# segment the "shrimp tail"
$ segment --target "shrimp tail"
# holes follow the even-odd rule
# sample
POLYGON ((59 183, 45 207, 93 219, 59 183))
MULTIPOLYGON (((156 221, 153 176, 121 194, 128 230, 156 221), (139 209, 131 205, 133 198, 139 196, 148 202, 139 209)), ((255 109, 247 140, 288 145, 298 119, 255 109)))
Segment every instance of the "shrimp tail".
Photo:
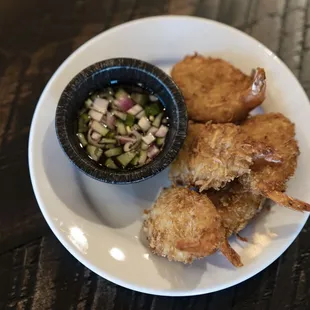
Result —
POLYGON ((225 240, 221 245, 219 249, 226 258, 236 267, 242 267, 243 265, 243 264, 239 255, 229 244, 227 239, 225 239, 225 240))
POLYGON ((263 194, 268 198, 280 205, 284 206, 297 211, 302 211, 300 212, 306 211, 310 212, 310 204, 297 199, 293 198, 282 192, 276 191, 272 191, 264 190, 263 194))
POLYGON ((266 95, 266 77, 264 69, 260 68, 257 68, 254 75, 252 84, 242 93, 242 101, 244 102, 245 108, 249 111, 260 105, 264 100, 266 95))

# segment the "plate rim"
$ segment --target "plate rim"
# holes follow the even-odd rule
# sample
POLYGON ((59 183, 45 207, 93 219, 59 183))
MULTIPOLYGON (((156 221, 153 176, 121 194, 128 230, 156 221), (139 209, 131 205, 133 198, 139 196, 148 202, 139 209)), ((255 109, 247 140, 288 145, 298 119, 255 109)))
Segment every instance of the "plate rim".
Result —
POLYGON ((143 293, 161 296, 181 297, 184 296, 195 296, 219 291, 231 287, 251 278, 268 267, 282 255, 290 246, 299 235, 305 224, 310 214, 304 213, 304 218, 302 223, 301 221, 295 236, 288 240, 284 250, 266 261, 263 266, 238 278, 238 280, 234 280, 221 285, 216 286, 211 289, 206 288, 192 289, 194 290, 183 289, 176 291, 169 289, 162 290, 145 288, 128 282, 124 282, 120 279, 111 275, 94 265, 83 257, 77 249, 72 246, 70 242, 66 240, 64 236, 54 224, 48 213, 38 187, 34 169, 34 165, 32 155, 32 148, 34 141, 35 129, 38 119, 39 108, 43 103, 43 99, 48 91, 50 86, 57 78, 62 69, 79 53, 89 46, 100 37, 118 30, 132 25, 161 19, 166 20, 172 19, 197 20, 202 21, 208 24, 212 24, 243 36, 248 40, 250 40, 264 48, 267 53, 273 56, 274 60, 288 71, 297 84, 301 92, 310 104, 309 98, 301 84, 297 78, 283 61, 273 52, 261 42, 242 31, 229 25, 217 21, 195 16, 179 15, 159 15, 147 17, 137 19, 120 24, 101 32, 88 40, 72 52, 61 64, 49 79, 40 96, 32 117, 28 143, 28 164, 31 182, 35 197, 45 220, 54 234, 60 242, 69 252, 76 259, 93 272, 109 281, 126 288, 143 293))

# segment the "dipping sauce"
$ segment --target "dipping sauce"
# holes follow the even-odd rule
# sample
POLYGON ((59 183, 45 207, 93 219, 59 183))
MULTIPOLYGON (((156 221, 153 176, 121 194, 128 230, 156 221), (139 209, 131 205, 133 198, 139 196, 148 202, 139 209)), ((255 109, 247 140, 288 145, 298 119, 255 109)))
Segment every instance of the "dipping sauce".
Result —
POLYGON ((112 169, 130 169, 142 166, 148 163, 156 157, 161 151, 164 145, 166 136, 169 130, 169 120, 165 112, 165 108, 157 97, 143 88, 136 85, 116 85, 89 94, 84 106, 79 112, 77 135, 81 147, 84 148, 90 158, 102 165, 112 169))

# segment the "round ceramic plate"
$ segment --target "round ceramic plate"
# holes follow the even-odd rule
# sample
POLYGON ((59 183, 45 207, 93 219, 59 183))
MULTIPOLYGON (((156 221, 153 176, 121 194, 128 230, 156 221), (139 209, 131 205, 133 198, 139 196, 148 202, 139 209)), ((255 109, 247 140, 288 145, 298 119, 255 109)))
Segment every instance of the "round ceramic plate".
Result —
POLYGON ((265 68, 268 82, 267 98, 263 105, 264 112, 278 111, 290 118, 296 125, 297 137, 301 152, 295 177, 289 182, 288 193, 305 201, 310 201, 310 166, 309 162, 310 150, 310 108, 308 100, 303 90, 294 76, 278 57, 256 40, 232 28, 216 22, 198 18, 179 16, 165 16, 137 20, 113 28, 97 36, 79 48, 60 66, 47 85, 37 105, 31 128, 29 147, 29 163, 32 183, 37 200, 44 216, 49 225, 62 244, 81 262, 90 269, 101 276, 120 285, 139 291, 153 294, 175 296, 193 295, 211 292, 226 288, 245 280, 264 269, 283 253, 296 237, 307 220, 308 215, 277 206, 263 213, 242 232, 242 236, 247 237, 250 242, 244 243, 232 238, 231 243, 244 262, 244 267, 236 269, 220 254, 216 254, 187 266, 152 255, 145 243, 141 228, 143 210, 151 207, 161 188, 169 184, 166 171, 144 182, 131 185, 111 185, 99 182, 88 177, 74 167, 60 148, 55 134, 54 117, 57 103, 66 84, 81 70, 91 64, 104 59, 116 57, 129 57, 138 58, 156 65, 168 72, 172 66, 186 55, 196 52, 225 59, 247 73, 258 66, 265 68))

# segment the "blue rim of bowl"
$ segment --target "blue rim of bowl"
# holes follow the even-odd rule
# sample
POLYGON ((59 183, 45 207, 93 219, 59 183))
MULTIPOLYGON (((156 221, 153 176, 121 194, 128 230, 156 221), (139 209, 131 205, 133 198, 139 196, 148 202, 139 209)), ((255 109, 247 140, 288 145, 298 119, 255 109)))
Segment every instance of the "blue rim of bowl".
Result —
POLYGON ((169 166, 175 158, 180 150, 186 137, 188 119, 186 107, 182 93, 170 76, 157 67, 144 61, 132 58, 112 58, 95 63, 82 70, 73 78, 65 88, 60 97, 56 111, 55 123, 56 135, 62 148, 72 163, 89 176, 97 180, 113 184, 127 184, 140 182, 154 176, 169 166), (67 108, 68 104, 68 98, 74 89, 78 89, 83 82, 95 76, 105 70, 110 70, 113 68, 131 68, 147 74, 151 76, 164 87, 169 94, 177 108, 177 129, 170 146, 153 159, 150 163, 136 169, 125 170, 113 170, 105 167, 101 167, 95 162, 86 156, 80 156, 73 147, 66 129, 66 116, 64 112, 67 108))

